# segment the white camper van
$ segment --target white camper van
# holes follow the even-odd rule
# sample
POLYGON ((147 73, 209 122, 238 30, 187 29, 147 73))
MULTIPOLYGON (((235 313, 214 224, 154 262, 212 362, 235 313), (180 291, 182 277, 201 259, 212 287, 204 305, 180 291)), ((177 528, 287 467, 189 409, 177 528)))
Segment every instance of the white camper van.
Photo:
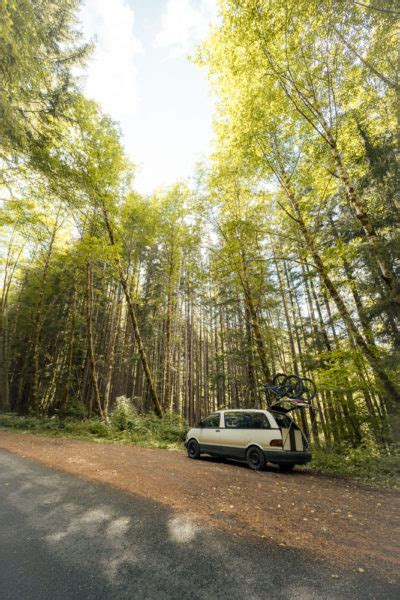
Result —
POLYGON ((279 406, 272 410, 245 409, 229 410, 220 410, 208 416, 197 425, 189 430, 185 444, 189 458, 198 459, 203 454, 246 461, 250 468, 257 470, 263 469, 267 461, 279 466, 282 471, 291 471, 296 464, 307 464, 311 459, 311 455, 306 437, 290 416, 290 411, 306 404, 292 401, 289 409, 279 406))

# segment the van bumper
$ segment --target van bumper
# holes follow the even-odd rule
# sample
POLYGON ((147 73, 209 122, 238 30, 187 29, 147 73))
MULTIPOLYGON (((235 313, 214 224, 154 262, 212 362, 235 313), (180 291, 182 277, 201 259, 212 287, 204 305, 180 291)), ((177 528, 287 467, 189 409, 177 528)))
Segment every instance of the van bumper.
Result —
POLYGON ((305 464, 311 461, 312 456, 310 452, 302 451, 285 451, 281 452, 269 451, 264 451, 265 460, 272 463, 277 464, 305 464))

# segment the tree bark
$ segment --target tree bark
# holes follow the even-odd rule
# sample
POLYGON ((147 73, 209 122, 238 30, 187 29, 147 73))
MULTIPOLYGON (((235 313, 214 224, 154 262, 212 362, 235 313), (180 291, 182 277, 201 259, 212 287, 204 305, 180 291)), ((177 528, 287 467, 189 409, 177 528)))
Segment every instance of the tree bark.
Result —
POLYGON ((100 396, 100 394, 94 349, 93 328, 93 279, 92 266, 90 261, 87 261, 86 268, 86 313, 87 335, 88 353, 91 376, 96 403, 100 417, 104 419, 104 414, 100 396))
MULTIPOLYGON (((139 354, 149 390, 150 395, 155 412, 159 417, 163 417, 163 410, 156 391, 142 339, 139 328, 132 298, 129 288, 128 283, 119 260, 117 258, 116 264, 119 280, 123 290, 128 309, 128 313, 130 318, 139 354)), ((103 215, 111 247, 115 247, 115 241, 114 234, 104 202, 102 202, 102 209, 103 215)))

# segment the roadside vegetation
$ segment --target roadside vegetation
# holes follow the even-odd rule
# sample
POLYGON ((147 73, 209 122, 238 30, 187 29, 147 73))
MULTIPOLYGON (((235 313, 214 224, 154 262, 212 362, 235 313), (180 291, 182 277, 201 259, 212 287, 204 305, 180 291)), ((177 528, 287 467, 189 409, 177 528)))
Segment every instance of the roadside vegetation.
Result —
POLYGON ((397 446, 392 446, 389 453, 383 449, 364 446, 360 446, 356 448, 345 446, 339 449, 315 448, 312 449, 313 457, 310 467, 312 470, 325 475, 336 477, 350 478, 356 481, 371 484, 377 484, 400 488, 400 448, 397 446))
POLYGON ((127 443, 149 448, 182 449, 187 429, 183 421, 178 415, 171 413, 165 414, 161 420, 152 413, 146 414, 138 414, 123 397, 122 398, 117 400, 114 408, 107 422, 96 417, 84 419, 73 416, 54 416, 50 417, 20 416, 11 413, 5 414, 0 414, 0 428, 5 429, 43 435, 68 437, 78 439, 120 443, 127 443))

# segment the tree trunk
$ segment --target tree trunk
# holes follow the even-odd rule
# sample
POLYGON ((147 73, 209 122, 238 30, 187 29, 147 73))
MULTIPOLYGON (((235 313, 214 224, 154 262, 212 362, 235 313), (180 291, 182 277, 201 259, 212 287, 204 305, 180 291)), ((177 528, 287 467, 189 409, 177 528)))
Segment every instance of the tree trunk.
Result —
MULTIPOLYGON (((139 354, 149 390, 155 413, 161 418, 163 414, 163 410, 157 394, 151 373, 147 357, 138 325, 136 314, 131 294, 129 288, 128 283, 123 271, 122 267, 118 258, 117 257, 116 262, 118 277, 124 293, 133 330, 139 354)), ((104 202, 102 208, 103 215, 111 247, 115 247, 115 241, 114 234, 108 215, 104 202)))
POLYGON ((112 377, 115 363, 116 345, 118 337, 118 333, 120 324, 121 310, 121 306, 120 289, 118 289, 116 297, 116 305, 113 312, 113 317, 111 320, 111 326, 109 350, 105 379, 104 400, 104 413, 106 418, 108 418, 108 414, 111 396, 112 377))
POLYGON ((378 236, 374 226, 359 197, 352 182, 351 178, 344 164, 335 140, 332 135, 330 129, 326 124, 327 139, 331 147, 336 168, 337 174, 344 186, 349 203, 354 208, 355 214, 362 227, 371 250, 371 254, 376 261, 380 271, 381 278, 391 298, 396 304, 400 304, 400 298, 399 283, 383 247, 383 241, 378 236))
POLYGON ((40 341, 44 315, 43 313, 44 309, 45 289, 50 269, 50 262, 52 255, 57 230, 59 225, 58 221, 59 215, 59 211, 53 227, 45 259, 40 285, 38 301, 36 307, 31 352, 31 365, 29 382, 28 384, 30 388, 28 397, 30 405, 37 411, 40 410, 38 394, 39 392, 39 367, 40 341))
POLYGON ((93 279, 92 266, 90 261, 87 261, 86 268, 86 313, 87 335, 88 353, 91 376, 96 403, 100 417, 104 419, 104 414, 101 401, 98 380, 94 350, 93 327, 93 279))

